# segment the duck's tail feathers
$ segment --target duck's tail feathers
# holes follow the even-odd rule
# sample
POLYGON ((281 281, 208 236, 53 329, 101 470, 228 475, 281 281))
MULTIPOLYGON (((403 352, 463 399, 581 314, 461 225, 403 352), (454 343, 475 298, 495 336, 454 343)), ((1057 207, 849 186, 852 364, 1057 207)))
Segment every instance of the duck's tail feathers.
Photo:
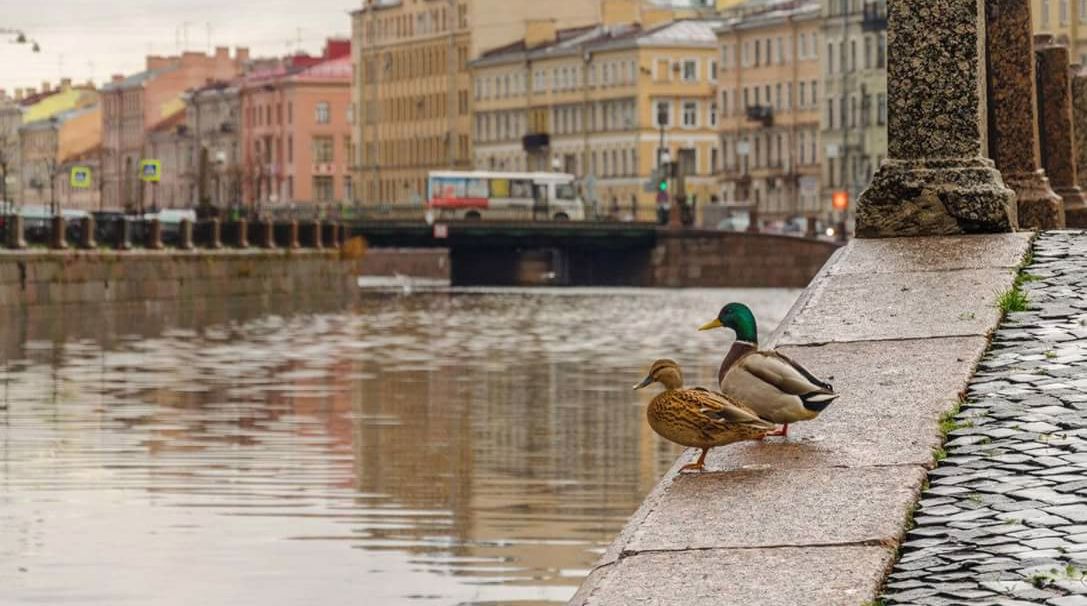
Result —
POLYGON ((821 413, 835 401, 839 398, 839 394, 831 392, 818 391, 800 396, 803 404, 806 409, 817 413, 821 413))

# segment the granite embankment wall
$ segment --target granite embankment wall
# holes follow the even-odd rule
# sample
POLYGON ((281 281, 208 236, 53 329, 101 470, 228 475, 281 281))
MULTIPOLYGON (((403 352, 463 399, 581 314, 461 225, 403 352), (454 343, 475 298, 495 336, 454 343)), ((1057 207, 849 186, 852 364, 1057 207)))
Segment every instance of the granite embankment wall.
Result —
POLYGON ((450 280, 450 263, 448 250, 435 248, 431 249, 421 248, 417 249, 403 248, 369 248, 361 263, 361 275, 374 276, 393 276, 397 274, 419 278, 450 280))
POLYGON ((835 243, 812 239, 754 233, 701 230, 660 230, 657 243, 650 256, 648 285, 656 287, 696 287, 717 288, 732 287, 755 288, 803 288, 814 278, 840 245, 835 243))
POLYGON ((791 426, 789 439, 774 438, 714 449, 702 474, 678 473, 681 465, 694 460, 688 453, 668 472, 592 570, 572 602, 574 606, 802 604, 812 606, 874 604, 942 440, 939 417, 955 407, 1002 316, 995 303, 1000 293, 1009 289, 1029 247, 1030 234, 857 240, 838 252, 812 282, 779 329, 763 346, 777 347, 834 384, 841 397, 818 420, 791 426))
POLYGON ((362 269, 361 261, 343 259, 336 250, 295 250, 267 251, 253 250, 188 251, 0 251, 0 306, 26 306, 188 300, 215 297, 245 297, 257 295, 287 295, 295 297, 345 296, 357 289, 356 280, 362 269))

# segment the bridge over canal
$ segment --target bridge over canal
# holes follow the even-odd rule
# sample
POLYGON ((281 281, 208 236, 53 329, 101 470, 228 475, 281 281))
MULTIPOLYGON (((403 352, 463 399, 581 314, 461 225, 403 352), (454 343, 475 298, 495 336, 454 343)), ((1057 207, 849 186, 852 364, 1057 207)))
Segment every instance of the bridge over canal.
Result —
POLYGON ((664 228, 645 223, 568 222, 560 223, 522 222, 454 222, 435 227, 419 221, 360 221, 346 226, 351 236, 364 236, 372 248, 440 248, 449 250, 451 283, 460 286, 556 285, 575 286, 722 287, 805 287, 838 247, 835 243, 812 239, 776 235, 709 230, 664 228))

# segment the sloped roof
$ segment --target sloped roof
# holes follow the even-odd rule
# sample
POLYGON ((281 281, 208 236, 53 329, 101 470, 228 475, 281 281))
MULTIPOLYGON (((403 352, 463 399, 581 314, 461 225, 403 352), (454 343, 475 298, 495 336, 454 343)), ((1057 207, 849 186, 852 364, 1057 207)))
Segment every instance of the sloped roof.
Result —
POLYGON ((348 55, 340 58, 322 62, 303 70, 292 76, 293 80, 319 81, 322 80, 330 81, 351 80, 353 72, 352 56, 348 55))
POLYGON ((129 76, 117 82, 111 82, 106 84, 102 87, 102 91, 125 90, 143 86, 147 82, 162 74, 177 70, 178 66, 174 65, 151 70, 145 70, 129 76))

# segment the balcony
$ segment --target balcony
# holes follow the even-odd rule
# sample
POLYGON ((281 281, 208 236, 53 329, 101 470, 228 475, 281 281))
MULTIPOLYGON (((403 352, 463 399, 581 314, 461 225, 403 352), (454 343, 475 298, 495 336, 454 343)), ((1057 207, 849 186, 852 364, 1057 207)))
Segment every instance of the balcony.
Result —
POLYGON ((535 133, 531 134, 528 134, 523 137, 523 148, 526 153, 534 153, 543 151, 549 148, 550 144, 550 137, 549 133, 535 133))
POLYGON ((764 127, 769 127, 773 125, 773 107, 769 105, 755 105, 746 107, 746 116, 749 121, 761 122, 764 127))
POLYGON ((887 9, 885 0, 867 1, 864 5, 862 24, 862 30, 867 32, 872 31, 885 31, 887 28, 887 9))

